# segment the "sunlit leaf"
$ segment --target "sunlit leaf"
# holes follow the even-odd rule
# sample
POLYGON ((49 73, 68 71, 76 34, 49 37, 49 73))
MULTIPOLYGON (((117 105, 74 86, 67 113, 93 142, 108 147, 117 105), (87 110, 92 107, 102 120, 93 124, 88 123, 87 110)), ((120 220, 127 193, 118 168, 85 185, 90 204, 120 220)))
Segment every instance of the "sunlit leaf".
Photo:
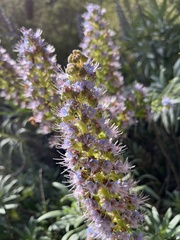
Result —
POLYGON ((37 219, 38 222, 40 222, 46 219, 51 218, 58 217, 62 215, 62 211, 60 210, 53 210, 55 211, 51 211, 44 214, 37 219))

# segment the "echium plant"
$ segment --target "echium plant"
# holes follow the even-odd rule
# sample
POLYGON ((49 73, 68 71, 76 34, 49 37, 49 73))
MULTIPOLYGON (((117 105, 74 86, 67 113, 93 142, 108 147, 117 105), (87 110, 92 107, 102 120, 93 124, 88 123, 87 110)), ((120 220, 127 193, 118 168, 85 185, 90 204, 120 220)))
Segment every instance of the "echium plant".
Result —
POLYGON ((93 59, 100 64, 101 68, 96 72, 97 80, 97 84, 105 85, 107 91, 106 95, 102 97, 102 102, 108 102, 109 104, 108 113, 114 122, 119 125, 120 124, 123 129, 135 123, 137 119, 148 118, 149 110, 145 101, 147 94, 145 88, 142 84, 137 83, 133 85, 129 88, 123 84, 123 78, 120 72, 120 67, 119 60, 120 60, 118 48, 113 40, 114 33, 109 27, 105 17, 106 10, 95 4, 88 4, 86 8, 88 10, 82 16, 84 20, 83 27, 84 38, 80 46, 84 54, 93 59), (137 106, 134 109, 134 103, 137 106))
POLYGON ((7 100, 13 100, 14 104, 20 104, 20 100, 22 93, 22 86, 19 79, 17 63, 13 60, 11 58, 4 48, 0 46, 0 97, 2 97, 6 99, 7 100))
POLYGON ((16 49, 14 50, 18 52, 18 60, 21 70, 19 74, 23 81, 24 89, 24 95, 26 99, 26 107, 32 109, 34 116, 35 121, 41 124, 43 133, 49 133, 52 129, 52 123, 54 119, 53 115, 50 110, 53 105, 58 103, 58 95, 56 94, 56 90, 55 85, 58 78, 57 75, 58 67, 54 53, 54 47, 46 43, 41 37, 42 31, 38 29, 35 33, 32 29, 25 29, 24 26, 21 30, 23 35, 20 42, 16 45, 16 49))
POLYGON ((103 100, 109 102, 109 106, 108 111, 110 115, 110 116, 117 125, 120 125, 124 132, 125 133, 129 126, 136 124, 139 121, 143 119, 150 119, 151 115, 150 112, 150 108, 148 105, 148 94, 147 89, 144 85, 137 82, 136 82, 129 86, 125 86, 122 93, 118 93, 112 97, 106 96, 103 100))
POLYGON ((112 138, 119 137, 117 128, 109 123, 104 117, 104 109, 98 100, 102 97, 102 90, 95 86, 97 65, 95 65, 84 55, 78 50, 74 50, 68 59, 68 64, 66 70, 66 75, 62 81, 59 91, 62 103, 61 107, 56 109, 56 114, 60 119, 61 123, 56 127, 63 133, 63 139, 59 147, 66 150, 63 162, 69 171, 69 177, 75 196, 84 210, 84 214, 89 223, 88 232, 88 236, 104 240, 137 239, 143 239, 142 233, 139 233, 139 225, 143 222, 143 217, 139 207, 145 200, 133 190, 135 183, 130 175, 131 167, 122 157, 123 147, 113 142, 112 138))
POLYGON ((83 25, 83 31, 84 37, 82 42, 80 46, 82 49, 82 53, 93 59, 101 65, 101 69, 97 70, 97 84, 101 84, 106 87, 109 93, 114 93, 120 90, 123 84, 123 78, 119 70, 120 69, 119 58, 119 49, 116 45, 113 38, 115 34, 112 30, 108 28, 108 25, 105 19, 106 10, 95 4, 88 4, 86 8, 88 10, 82 16, 84 20, 83 25))

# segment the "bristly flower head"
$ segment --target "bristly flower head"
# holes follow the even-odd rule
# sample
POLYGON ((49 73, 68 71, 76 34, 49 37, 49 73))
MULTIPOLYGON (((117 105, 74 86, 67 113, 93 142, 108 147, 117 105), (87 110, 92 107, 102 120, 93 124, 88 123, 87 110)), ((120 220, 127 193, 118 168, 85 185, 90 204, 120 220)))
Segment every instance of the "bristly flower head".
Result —
POLYGON ((79 45, 82 49, 82 53, 93 59, 100 64, 101 67, 96 73, 97 76, 96 83, 104 85, 109 93, 114 93, 120 90, 123 84, 123 78, 119 70, 120 69, 119 58, 119 50, 114 41, 113 40, 114 32, 108 28, 108 25, 105 19, 106 10, 95 4, 88 4, 86 8, 87 12, 82 15, 84 20, 83 25, 83 29, 84 37, 82 43, 79 45))
POLYGON ((54 48, 46 43, 41 37, 41 30, 38 29, 35 33, 32 29, 28 29, 22 28, 21 31, 23 35, 20 42, 17 45, 15 50, 18 52, 18 57, 19 65, 21 69, 20 74, 24 84, 25 93, 24 93, 27 103, 28 108, 32 109, 34 116, 36 122, 42 123, 42 129, 45 134, 52 130, 51 127, 52 124, 50 123, 54 121, 53 113, 52 115, 50 108, 51 109, 50 105, 55 104, 56 106, 58 99, 54 85, 56 84, 57 75, 58 67, 56 62, 56 58, 54 54, 54 48))
POLYGON ((19 104, 21 103, 20 99, 22 96, 22 92, 23 90, 20 79, 18 74, 19 70, 15 61, 11 59, 9 55, 4 48, 0 46, 0 84, 1 88, 0 93, 0 97, 2 97, 8 100, 12 99, 14 104, 19 104))
POLYGON ((112 139, 118 136, 118 132, 115 126, 111 127, 108 122, 104 117, 103 109, 99 102, 102 94, 100 89, 95 86, 96 78, 96 70, 97 66, 93 66, 88 60, 86 56, 82 54, 79 50, 74 50, 68 59, 68 64, 66 70, 66 76, 62 82, 59 92, 61 97, 62 106, 56 109, 56 113, 61 122, 57 127, 63 133, 63 140, 60 147, 64 148, 66 151, 63 163, 70 172, 69 177, 75 196, 84 210, 84 214, 89 224, 88 233, 91 237, 106 240, 143 239, 142 235, 138 232, 138 226, 143 222, 143 217, 140 211, 140 206, 144 200, 133 190, 135 183, 130 176, 131 167, 126 160, 124 162, 122 156, 123 146, 113 143, 112 139))

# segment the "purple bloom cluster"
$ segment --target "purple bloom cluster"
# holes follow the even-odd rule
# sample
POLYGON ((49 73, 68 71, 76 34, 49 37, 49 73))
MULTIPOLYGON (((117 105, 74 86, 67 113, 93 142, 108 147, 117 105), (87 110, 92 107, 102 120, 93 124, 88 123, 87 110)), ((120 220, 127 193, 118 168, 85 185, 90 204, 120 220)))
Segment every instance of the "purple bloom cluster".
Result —
POLYGON ((100 64, 100 68, 97 72, 97 84, 101 84, 106 87, 109 93, 114 93, 119 90, 123 84, 123 78, 119 70, 120 66, 119 61, 119 49, 115 44, 113 40, 114 33, 112 30, 108 29, 108 25, 104 17, 106 10, 95 4, 88 4, 86 8, 87 12, 82 15, 84 20, 83 25, 83 29, 84 37, 82 42, 80 45, 84 54, 93 59, 100 64))
POLYGON ((37 30, 36 32, 33 32, 32 29, 28 29, 22 28, 21 31, 23 35, 20 42, 16 45, 16 49, 14 50, 18 52, 18 60, 21 71, 18 73, 23 81, 24 89, 24 96, 26 100, 26 107, 32 109, 34 116, 35 121, 41 124, 41 128, 42 132, 46 134, 52 130, 52 123, 54 120, 53 113, 52 115, 51 110, 52 104, 56 106, 59 100, 55 86, 58 78, 57 75, 58 67, 56 62, 56 58, 54 54, 54 48, 46 43, 41 37, 41 30, 37 30))
POLYGON ((83 22, 84 36, 83 42, 79 45, 82 49, 84 54, 98 62, 100 66, 96 73, 97 78, 96 83, 97 84, 105 85, 108 91, 104 97, 101 100, 102 103, 108 103, 108 113, 110 114, 110 118, 116 123, 121 126, 123 130, 137 121, 137 119, 145 118, 149 116, 149 110, 147 105, 145 102, 145 98, 147 95, 145 88, 142 84, 136 83, 130 88, 124 86, 123 78, 119 70, 120 69, 119 58, 119 50, 113 41, 114 32, 108 28, 108 25, 105 19, 106 10, 95 4, 88 4, 86 8, 87 8, 87 12, 83 14, 84 24, 83 22))
POLYGON ((143 119, 150 119, 151 115, 150 112, 150 108, 146 101, 147 101, 147 98, 148 94, 147 90, 142 84, 138 83, 135 83, 130 87, 123 86, 123 92, 121 93, 117 93, 116 95, 112 96, 104 96, 102 100, 100 101, 109 103, 108 104, 108 108, 107 110, 110 117, 116 124, 120 125, 124 132, 125 134, 125 130, 130 126, 136 123, 138 120, 143 119))
POLYGON ((138 196, 134 189, 135 183, 130 175, 131 167, 128 162, 123 160, 122 154, 123 146, 117 143, 113 143, 113 138, 118 136, 118 132, 116 127, 110 125, 104 116, 104 111, 102 106, 99 102, 102 94, 100 89, 95 86, 97 66, 93 66, 83 54, 78 50, 74 50, 68 59, 68 63, 65 76, 61 84, 59 91, 62 101, 61 107, 56 109, 56 113, 61 122, 57 127, 63 134, 63 140, 59 147, 66 149, 65 156, 63 160, 63 165, 65 165, 70 172, 69 176, 72 187, 75 196, 84 210, 84 214, 89 224, 88 233, 91 237, 106 240, 143 239, 142 234, 138 232, 139 224, 143 222, 143 217, 140 211, 140 207, 144 200, 141 196, 138 196))
POLYGON ((11 59, 9 55, 4 48, 0 46, 0 83, 1 87, 0 92, 0 97, 2 97, 6 99, 7 100, 13 100, 14 104, 20 104, 20 100, 22 93, 22 87, 21 82, 19 78, 18 73, 19 70, 15 61, 11 59))

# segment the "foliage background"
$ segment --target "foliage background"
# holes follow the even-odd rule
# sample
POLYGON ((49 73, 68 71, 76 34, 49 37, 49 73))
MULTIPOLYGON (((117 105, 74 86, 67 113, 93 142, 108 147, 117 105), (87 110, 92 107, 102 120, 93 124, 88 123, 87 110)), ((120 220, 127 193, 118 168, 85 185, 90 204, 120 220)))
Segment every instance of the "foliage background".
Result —
MULTIPOLYGON (((180 0, 173 0, 148 0, 123 0, 119 1, 101 0, 90 3, 96 3, 107 9, 106 19, 109 23, 110 28, 116 31, 115 41, 120 48, 120 55, 121 71, 125 80, 125 85, 131 89, 135 81, 145 85, 148 89, 148 95, 146 101, 153 113, 153 119, 141 118, 127 129, 122 141, 127 147, 126 154, 131 162, 137 166, 133 174, 139 181, 139 188, 145 191, 149 196, 148 204, 150 209, 146 217, 146 223, 147 239, 174 239, 179 239, 178 235, 172 238, 173 234, 168 228, 180 233, 178 225, 180 207, 180 139, 179 116, 179 76, 180 62, 178 53, 180 52, 180 14, 180 0), (163 107, 162 101, 166 96, 177 103, 163 107)), ((38 133, 36 127, 29 120, 32 114, 29 110, 20 109, 11 102, 0 98, 0 166, 0 236, 1 240, 26 239, 64 239, 69 239, 74 234, 79 239, 84 239, 84 224, 81 217, 78 222, 73 220, 81 215, 73 198, 67 198, 68 189, 59 183, 64 180, 64 176, 59 174, 64 170, 51 159, 60 157, 55 148, 49 148, 48 141, 51 134, 45 136, 38 133)), ((85 10, 84 5, 90 1, 69 0, 67 5, 67 0, 0 0, 0 32, 1 44, 15 60, 17 54, 13 51, 13 47, 20 37, 19 29, 23 26, 34 29, 41 28, 46 41, 55 47, 58 61, 64 68, 67 62, 67 58, 73 49, 78 48, 83 36, 81 25, 81 15, 85 10)))

